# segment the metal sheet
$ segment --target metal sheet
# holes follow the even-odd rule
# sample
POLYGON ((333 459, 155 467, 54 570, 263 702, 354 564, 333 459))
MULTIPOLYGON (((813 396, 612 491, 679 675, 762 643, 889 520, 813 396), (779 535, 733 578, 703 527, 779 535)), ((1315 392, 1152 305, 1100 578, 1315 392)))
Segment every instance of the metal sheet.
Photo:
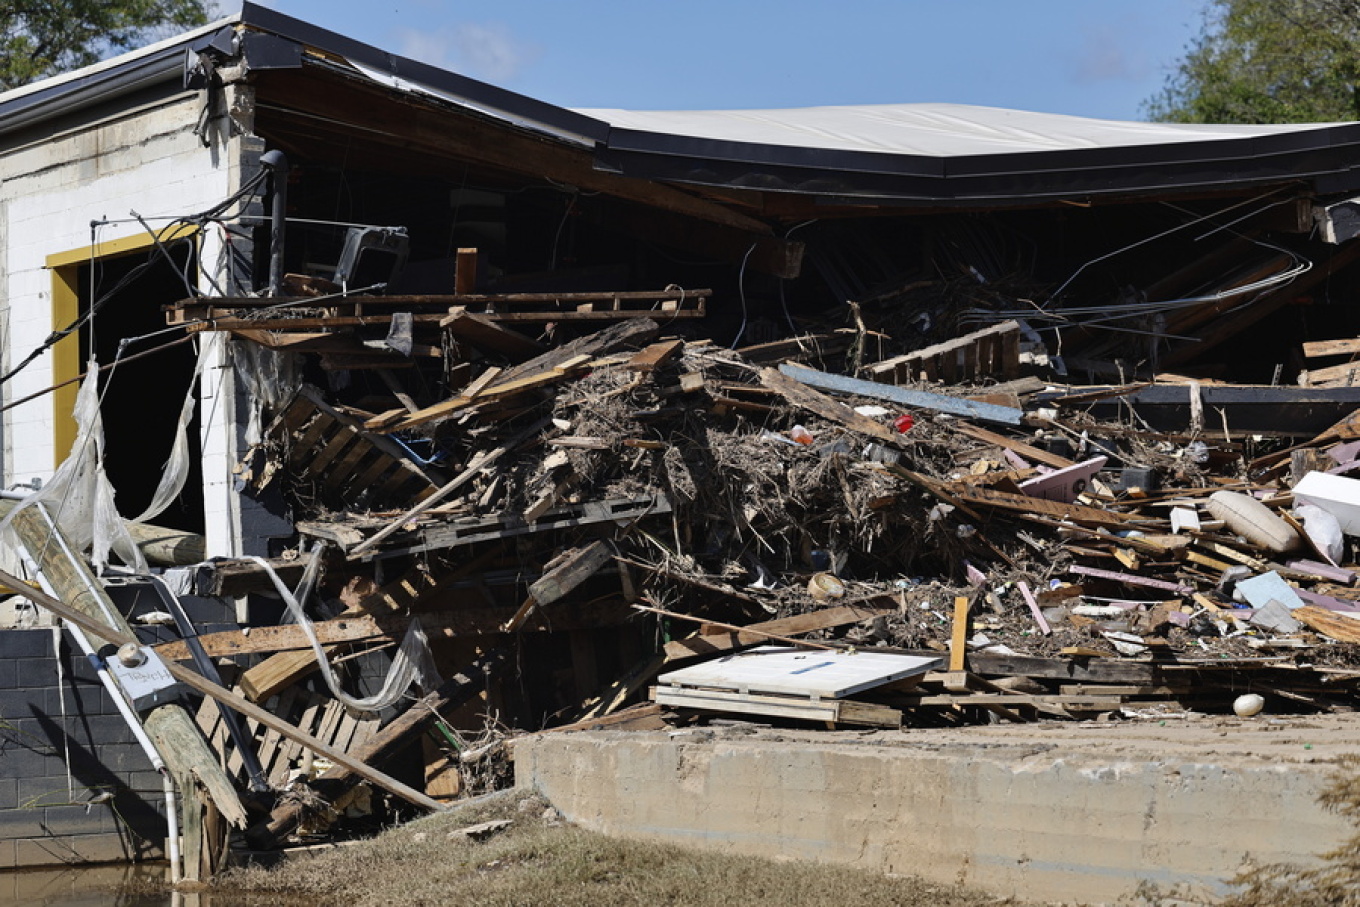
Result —
POLYGON ((814 698, 839 698, 932 670, 942 663, 942 658, 914 656, 868 651, 834 651, 766 646, 667 673, 658 678, 658 685, 713 688, 740 692, 789 694, 814 698))

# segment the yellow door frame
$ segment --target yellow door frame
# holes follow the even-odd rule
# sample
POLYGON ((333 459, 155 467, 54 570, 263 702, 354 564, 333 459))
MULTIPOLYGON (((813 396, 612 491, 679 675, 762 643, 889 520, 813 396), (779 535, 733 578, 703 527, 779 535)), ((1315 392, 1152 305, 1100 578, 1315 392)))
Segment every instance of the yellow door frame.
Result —
MULTIPOLYGON (((98 260, 145 252, 159 242, 165 242, 197 234, 198 228, 192 225, 180 225, 158 231, 154 236, 146 232, 48 255, 44 266, 52 272, 51 307, 53 331, 63 330, 79 318, 79 268, 98 260)), ((77 430, 74 413, 79 384, 73 381, 81 372, 79 333, 74 331, 52 347, 52 385, 59 385, 71 381, 53 392, 53 417, 54 467, 61 464, 74 446, 77 430)))

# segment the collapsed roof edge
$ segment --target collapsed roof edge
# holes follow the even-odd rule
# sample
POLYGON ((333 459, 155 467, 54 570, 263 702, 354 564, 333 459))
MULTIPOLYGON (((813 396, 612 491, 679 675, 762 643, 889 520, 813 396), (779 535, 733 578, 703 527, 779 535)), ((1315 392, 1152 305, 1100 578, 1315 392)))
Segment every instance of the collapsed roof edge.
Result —
POLYGON ((1131 123, 957 105, 890 105, 758 111, 637 111, 568 109, 377 48, 248 1, 240 13, 136 51, 0 94, 0 137, 138 93, 182 92, 184 74, 205 36, 231 32, 272 36, 320 56, 338 59, 364 77, 399 92, 453 104, 508 124, 593 150, 595 169, 637 179, 801 195, 825 202, 901 206, 981 202, 989 206, 1160 193, 1202 193, 1300 181, 1313 193, 1339 195, 1360 189, 1360 123, 1202 127, 1131 123))

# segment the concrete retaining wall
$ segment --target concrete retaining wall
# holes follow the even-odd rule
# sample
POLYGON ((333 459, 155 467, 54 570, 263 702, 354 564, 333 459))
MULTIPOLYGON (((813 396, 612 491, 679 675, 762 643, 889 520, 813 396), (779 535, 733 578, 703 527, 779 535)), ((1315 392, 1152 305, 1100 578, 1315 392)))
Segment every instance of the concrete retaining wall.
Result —
POLYGON ((912 746, 912 734, 880 735, 877 744, 818 743, 815 739, 762 739, 691 731, 674 734, 599 732, 547 735, 516 745, 517 784, 539 790, 572 821, 609 834, 635 836, 763 856, 840 863, 888 873, 920 875, 934 882, 975 884, 999 893, 1038 899, 1100 901, 1131 894, 1140 882, 1189 883, 1220 891, 1248 854, 1259 861, 1302 860, 1336 845, 1349 830, 1338 817, 1320 811, 1315 800, 1326 778, 1326 767, 1203 760, 1110 758, 1048 746, 912 746))

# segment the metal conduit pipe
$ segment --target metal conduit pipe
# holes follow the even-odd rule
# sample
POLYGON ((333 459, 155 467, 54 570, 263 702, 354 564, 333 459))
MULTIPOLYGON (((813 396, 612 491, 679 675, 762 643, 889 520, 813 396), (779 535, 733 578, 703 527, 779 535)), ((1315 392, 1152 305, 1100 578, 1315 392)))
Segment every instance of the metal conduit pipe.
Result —
POLYGON ((270 264, 269 296, 276 297, 282 295, 283 275, 284 241, 289 166, 286 154, 276 149, 264 153, 260 159, 260 164, 270 172, 272 197, 271 220, 270 264))

